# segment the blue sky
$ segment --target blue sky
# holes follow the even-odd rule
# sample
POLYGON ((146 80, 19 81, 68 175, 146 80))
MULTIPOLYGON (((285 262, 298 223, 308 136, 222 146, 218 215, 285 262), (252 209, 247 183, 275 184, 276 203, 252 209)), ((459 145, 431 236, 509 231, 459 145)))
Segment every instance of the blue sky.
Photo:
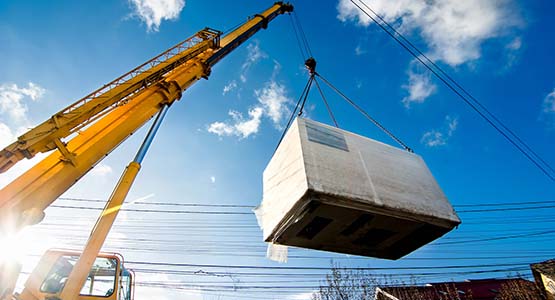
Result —
MULTIPOLYGON (((422 156, 456 210, 480 209, 484 203, 513 203, 555 200, 554 184, 449 90, 417 64, 403 49, 355 10, 348 0, 332 0, 320 5, 307 0, 293 3, 319 67, 317 71, 357 102, 422 156)), ((270 158, 292 108, 308 78, 292 29, 290 15, 279 17, 213 68, 210 80, 197 82, 170 110, 129 197, 129 209, 196 210, 189 207, 170 207, 144 203, 190 203, 256 206, 262 197, 262 172, 270 158)), ((270 6, 272 1, 115 0, 98 2, 66 1, 0 1, 0 54, 3 59, 0 75, 0 144, 6 145, 25 130, 83 96, 207 26, 225 31, 270 6)), ((551 165, 555 165, 552 147, 555 134, 555 46, 553 21, 555 4, 548 1, 408 1, 365 0, 499 117, 551 165)), ((460 244, 464 240, 532 234, 552 229, 552 208, 459 214, 464 224, 436 243, 457 242, 428 246, 399 261, 363 259, 294 248, 287 266, 268 261, 254 215, 231 215, 124 212, 108 241, 106 250, 123 252, 128 261, 222 265, 330 267, 330 257, 348 267, 393 267, 495 264, 524 264, 549 259, 555 245, 553 234, 460 244)), ((325 275, 290 281, 296 271, 268 270, 276 275, 259 278, 239 275, 235 268, 181 267, 192 274, 185 276, 152 271, 138 272, 138 278, 148 286, 138 286, 137 299, 163 298, 212 299, 217 294, 226 299, 261 298, 304 299, 325 275), (168 282, 210 282, 177 289, 159 289, 147 284, 161 280, 168 282), (233 286, 302 286, 291 291, 234 289, 233 286), (213 288, 224 284, 232 288, 213 288)), ((27 231, 28 239, 35 242, 26 259, 26 269, 31 269, 33 257, 48 246, 79 247, 94 221, 97 211, 50 208, 45 224, 27 231)), ((106 199, 123 169, 132 158, 144 134, 144 128, 115 151, 63 197, 86 199, 106 199)), ((391 144, 390 140, 329 90, 323 89, 342 128, 391 144)), ((324 106, 313 89, 305 116, 331 125, 324 106)), ((447 275, 423 280, 458 279, 503 276, 508 272, 458 275, 453 270, 447 275)), ((2 186, 31 164, 32 160, 0 176, 2 186)), ((98 207, 96 202, 73 202, 61 199, 56 204, 98 207)), ((248 208, 197 208, 201 210, 251 212, 248 208)))

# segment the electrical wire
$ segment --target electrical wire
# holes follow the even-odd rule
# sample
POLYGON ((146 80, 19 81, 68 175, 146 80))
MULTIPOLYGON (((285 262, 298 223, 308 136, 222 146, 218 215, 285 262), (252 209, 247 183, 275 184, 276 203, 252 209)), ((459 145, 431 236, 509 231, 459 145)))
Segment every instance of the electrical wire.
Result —
MULTIPOLYGON (((396 34, 402 36, 399 32, 395 30, 395 34, 392 33, 381 23, 372 16, 353 0, 350 0, 357 8, 367 16, 391 37, 396 41, 407 51, 441 81, 488 123, 491 126, 517 149, 522 154, 550 179, 555 182, 555 176, 550 173, 546 168, 550 170, 554 173, 553 169, 545 160, 540 157, 538 162, 533 156, 539 157, 535 151, 530 151, 532 155, 527 152, 524 148, 530 149, 530 147, 519 138, 517 137, 516 141, 511 138, 510 133, 514 134, 514 132, 510 130, 506 132, 501 128, 508 128, 499 119, 495 117, 491 118, 497 122, 492 121, 486 114, 493 115, 485 108, 483 113, 478 107, 486 108, 474 98, 468 99, 463 93, 468 93, 465 89, 457 90, 456 88, 452 83, 424 61, 421 56, 428 60, 430 59, 419 50, 417 51, 422 55, 416 55, 418 54, 394 35, 396 34), (521 141, 522 146, 518 144, 517 141, 521 141), (542 166, 543 163, 546 167, 542 166)), ((441 73, 445 73, 440 67, 435 64, 433 64, 441 73)), ((383 22, 392 28, 387 22, 380 17, 383 22)), ((411 43, 410 45, 415 49, 418 49, 411 43)), ((359 0, 363 4, 368 7, 363 1, 359 0)), ((404 36, 403 40, 407 40, 404 36)), ((458 82, 456 86, 460 86, 458 82)))
POLYGON ((421 56, 434 67, 444 76, 459 89, 466 95, 478 106, 487 114, 493 119, 505 130, 511 135, 538 159, 550 170, 555 173, 555 170, 540 156, 526 143, 516 134, 501 121, 482 104, 472 95, 463 87, 439 66, 413 44, 392 26, 382 17, 378 14, 367 4, 364 1, 358 0, 376 16, 391 30, 405 42, 421 56))
MULTIPOLYGON (((242 205, 220 204, 212 204, 190 203, 183 203, 161 202, 151 202, 139 201, 135 201, 131 204, 148 205, 171 206, 195 207, 210 207, 233 208, 247 208, 252 209, 256 206, 248 205, 242 205)), ((61 197, 57 200, 80 202, 93 202, 104 203, 108 200, 94 199, 79 198, 65 197, 61 197)))
MULTIPOLYGON (((253 212, 236 212, 214 211, 197 211, 175 210, 165 210, 143 209, 137 209, 123 208, 119 211, 137 212, 150 213, 158 213, 181 214, 200 214, 223 215, 253 215, 253 212)), ((103 208, 95 207, 76 206, 62 205, 51 205, 50 207, 56 208, 67 209, 73 209, 94 210, 103 210, 103 208)))
MULTIPOLYGON (((196 207, 210 207, 233 208, 244 208, 253 209, 256 207, 252 205, 242 205, 220 204, 187 203, 169 202, 154 202, 136 201, 129 204, 151 205, 156 206, 173 206, 196 207)), ((543 201, 529 201, 507 202, 497 202, 473 204, 458 204, 452 205, 456 208, 467 207, 501 206, 520 206, 540 204, 555 204, 555 200, 547 200, 543 201)), ((61 197, 57 200, 65 201, 86 202, 91 202, 104 203, 108 200, 71 197, 61 197)))

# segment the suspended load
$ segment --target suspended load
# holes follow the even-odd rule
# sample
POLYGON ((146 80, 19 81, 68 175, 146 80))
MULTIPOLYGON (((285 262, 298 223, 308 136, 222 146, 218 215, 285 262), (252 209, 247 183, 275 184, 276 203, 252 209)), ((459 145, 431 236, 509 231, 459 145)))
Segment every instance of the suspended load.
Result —
POLYGON ((398 259, 444 235, 461 222, 424 162, 420 156, 355 134, 306 119, 298 118, 288 131, 263 173, 263 201, 256 211, 265 241, 276 244, 388 259, 398 259))

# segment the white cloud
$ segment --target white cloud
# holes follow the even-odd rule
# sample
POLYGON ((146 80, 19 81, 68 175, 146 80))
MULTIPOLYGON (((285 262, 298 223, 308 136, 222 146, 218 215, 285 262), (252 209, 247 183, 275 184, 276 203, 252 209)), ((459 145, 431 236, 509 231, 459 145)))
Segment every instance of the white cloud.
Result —
POLYGON ((216 177, 215 176, 211 176, 210 178, 210 182, 214 184, 216 181, 216 177))
POLYGON ((555 89, 545 97, 543 101, 542 108, 542 119, 552 126, 555 127, 555 89))
POLYGON ((458 127, 458 118, 454 118, 449 116, 446 116, 447 128, 447 134, 450 138, 451 137, 458 127))
POLYGON ((367 51, 363 49, 361 45, 357 45, 355 48, 354 53, 355 51, 355 55, 359 56, 364 54, 368 52, 367 51))
MULTIPOLYGON (((382 0, 375 0, 371 2, 371 7, 388 22, 398 24, 400 30, 405 32, 413 30, 417 30, 428 46, 430 54, 433 58, 447 63, 453 67, 481 57, 481 44, 486 40, 506 34, 511 29, 519 25, 520 19, 516 13, 511 0, 496 0, 492 1, 474 0, 461 1, 457 0, 432 1, 426 0, 400 0, 396 1, 382 0)), ((357 20, 359 25, 368 26, 372 21, 348 0, 340 0, 338 6, 339 16, 340 21, 357 20)))
POLYGON ((444 128, 431 130, 423 134, 420 142, 429 147, 437 147, 446 145, 450 137, 452 137, 458 126, 458 118, 454 118, 447 115, 445 119, 445 124, 444 128))
POLYGON ((266 83, 265 87, 259 90, 255 90, 255 96, 257 97, 258 103, 249 110, 249 118, 245 119, 242 114, 236 111, 229 111, 232 120, 228 122, 217 122, 211 123, 208 127, 208 131, 219 136, 236 136, 243 139, 258 132, 262 117, 267 117, 273 121, 275 128, 281 128, 281 122, 284 116, 290 112, 286 105, 292 101, 287 96, 287 92, 285 86, 280 84, 273 80, 266 83))
POLYGON ((27 102, 32 101, 32 102, 36 101, 42 97, 46 91, 45 89, 34 83, 29 82, 26 87, 20 87, 16 84, 10 83, 0 84, 0 146, 4 147, 10 144, 15 140, 17 136, 25 132, 31 123, 27 115, 28 109, 27 102))
POLYGON ((242 66, 241 71, 240 79, 244 84, 247 80, 247 73, 254 64, 255 64, 262 59, 267 58, 267 54, 262 51, 259 46, 259 43, 256 39, 254 42, 250 43, 247 47, 247 57, 245 61, 242 66))
POLYGON ((505 71, 511 68, 518 61, 519 57, 519 53, 523 45, 522 44, 522 38, 520 37, 516 37, 508 44, 507 44, 505 48, 506 52, 506 62, 504 70, 505 71))
POLYGON ((0 114, 9 118, 14 122, 23 123, 27 121, 26 114, 28 110, 27 106, 24 101, 27 98, 35 101, 44 95, 45 89, 31 82, 29 82, 27 87, 19 87, 15 84, 4 84, 0 85, 0 114))
MULTIPOLYGON (((273 123, 275 128, 281 129, 283 117, 291 112, 286 105, 293 101, 287 95, 286 87, 282 84, 278 83, 275 79, 281 70, 281 66, 278 61, 274 61, 274 65, 272 75, 269 81, 265 83, 263 88, 254 91, 254 95, 257 99, 257 103, 250 108, 248 113, 250 117, 244 118, 242 114, 236 111, 232 110, 227 113, 231 116, 231 120, 225 122, 219 121, 211 123, 207 128, 208 132, 213 133, 219 136, 236 136, 243 139, 258 132, 263 117, 269 118, 273 123)), ((257 44, 253 44, 249 52, 254 52, 250 59, 247 60, 246 64, 251 64, 260 59, 260 50, 253 50, 258 48, 257 44)), ((250 66, 245 67, 245 64, 242 69, 248 69, 250 66)), ((226 92, 226 87, 223 91, 226 92)))
POLYGON ((409 76, 407 84, 403 85, 403 88, 408 92, 408 96, 405 97, 402 101, 406 108, 409 109, 412 103, 422 103, 431 95, 437 90, 437 86, 433 83, 431 79, 431 75, 428 71, 424 70, 420 70, 416 69, 417 64, 413 61, 410 68, 409 67, 408 76, 409 76))
POLYGON ((109 165, 103 164, 102 163, 97 165, 90 171, 90 173, 92 176, 96 176, 103 177, 112 173, 113 172, 112 168, 109 165))
POLYGON ((308 300, 313 299, 312 296, 316 291, 314 292, 309 292, 293 294, 292 295, 288 297, 288 299, 295 300, 308 300))
POLYGON ((10 144, 16 140, 16 136, 12 131, 9 126, 5 124, 0 122, 0 146, 2 149, 10 144))
POLYGON ((519 50, 522 46, 522 41, 521 37, 515 37, 506 47, 507 49, 512 50, 519 50))
MULTIPOLYGON (((170 289, 161 287, 142 285, 136 285, 135 299, 140 300, 154 299, 161 300, 186 299, 189 300, 201 300, 205 299, 202 291, 194 288, 170 289)), ((143 282, 157 282, 174 283, 179 282, 179 278, 175 276, 169 276, 165 274, 153 273, 140 272, 139 276, 143 282)))
POLYGON ((163 20, 176 20, 185 5, 185 0, 130 0, 130 2, 133 6, 134 12, 147 26, 148 31, 158 31, 160 25, 163 20))
POLYGON ((249 136, 258 132, 261 121, 261 118, 263 114, 263 109, 260 107, 255 107, 250 109, 248 113, 250 118, 245 119, 242 114, 236 111, 230 111, 229 114, 232 118, 232 122, 228 123, 220 122, 215 122, 209 125, 208 131, 215 134, 219 136, 237 136, 243 139, 249 137, 249 136))
POLYGON ((222 95, 225 95, 230 92, 237 88, 237 82, 234 80, 233 80, 228 83, 228 84, 224 86, 223 90, 222 95))
POLYGON ((270 117, 276 127, 280 128, 280 126, 283 116, 287 114, 289 111, 286 105, 291 101, 287 96, 285 86, 278 83, 272 80, 273 81, 268 82, 264 88, 260 90, 256 90, 255 94, 258 99, 258 101, 262 106, 266 115, 270 117))
MULTIPOLYGON (((427 46, 426 54, 433 60, 446 63, 453 67, 478 60, 482 55, 481 45, 486 41, 495 38, 509 35, 513 29, 521 25, 521 19, 513 5, 513 0, 495 0, 491 1, 475 0, 441 0, 400 0, 396 1, 382 0, 354 0, 361 8, 366 9, 361 1, 367 4, 377 13, 401 32, 407 34, 413 32, 418 33, 427 46)), ((410 70, 411 66, 409 70, 409 82, 403 87, 409 91, 409 95, 402 101, 408 108, 411 103, 421 103, 436 90, 428 76, 424 76, 421 72, 417 73, 410 70)), ((362 26, 368 26, 373 22, 349 0, 339 0, 338 7, 338 19, 342 21, 355 21, 362 26)), ((517 51, 522 45, 522 39, 514 38, 506 47, 508 54, 508 62, 505 68, 511 67, 517 59, 517 51)))
POLYGON ((433 147, 442 146, 446 144, 447 140, 443 133, 435 130, 432 130, 427 132, 422 136, 421 141, 422 143, 429 147, 433 147))

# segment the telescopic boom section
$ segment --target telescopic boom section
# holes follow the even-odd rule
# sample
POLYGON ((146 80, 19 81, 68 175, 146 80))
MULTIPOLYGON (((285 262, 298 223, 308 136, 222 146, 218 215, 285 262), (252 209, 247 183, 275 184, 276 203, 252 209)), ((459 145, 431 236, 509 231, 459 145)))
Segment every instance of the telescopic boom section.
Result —
POLYGON ((155 83, 161 80, 165 74, 209 49, 218 49, 219 45, 220 32, 206 28, 189 38, 100 88, 57 113, 49 119, 20 136, 17 141, 8 146, 0 152, 0 172, 4 172, 20 160, 24 158, 32 158, 38 153, 64 147, 60 140, 66 137, 100 117, 108 110, 115 107, 155 83))
POLYGON ((200 31, 192 37, 166 51, 59 112, 46 121, 19 137, 17 141, 0 151, 0 172, 6 171, 23 158, 30 158, 40 152, 55 151, 0 191, 0 230, 17 228, 24 225, 40 222, 44 215, 43 210, 128 137, 148 121, 165 105, 170 105, 181 97, 182 92, 200 79, 208 77, 213 66, 258 31, 263 28, 278 15, 292 11, 292 5, 277 1, 273 6, 261 13, 255 15, 237 29, 220 38, 220 32, 208 28, 200 31))

